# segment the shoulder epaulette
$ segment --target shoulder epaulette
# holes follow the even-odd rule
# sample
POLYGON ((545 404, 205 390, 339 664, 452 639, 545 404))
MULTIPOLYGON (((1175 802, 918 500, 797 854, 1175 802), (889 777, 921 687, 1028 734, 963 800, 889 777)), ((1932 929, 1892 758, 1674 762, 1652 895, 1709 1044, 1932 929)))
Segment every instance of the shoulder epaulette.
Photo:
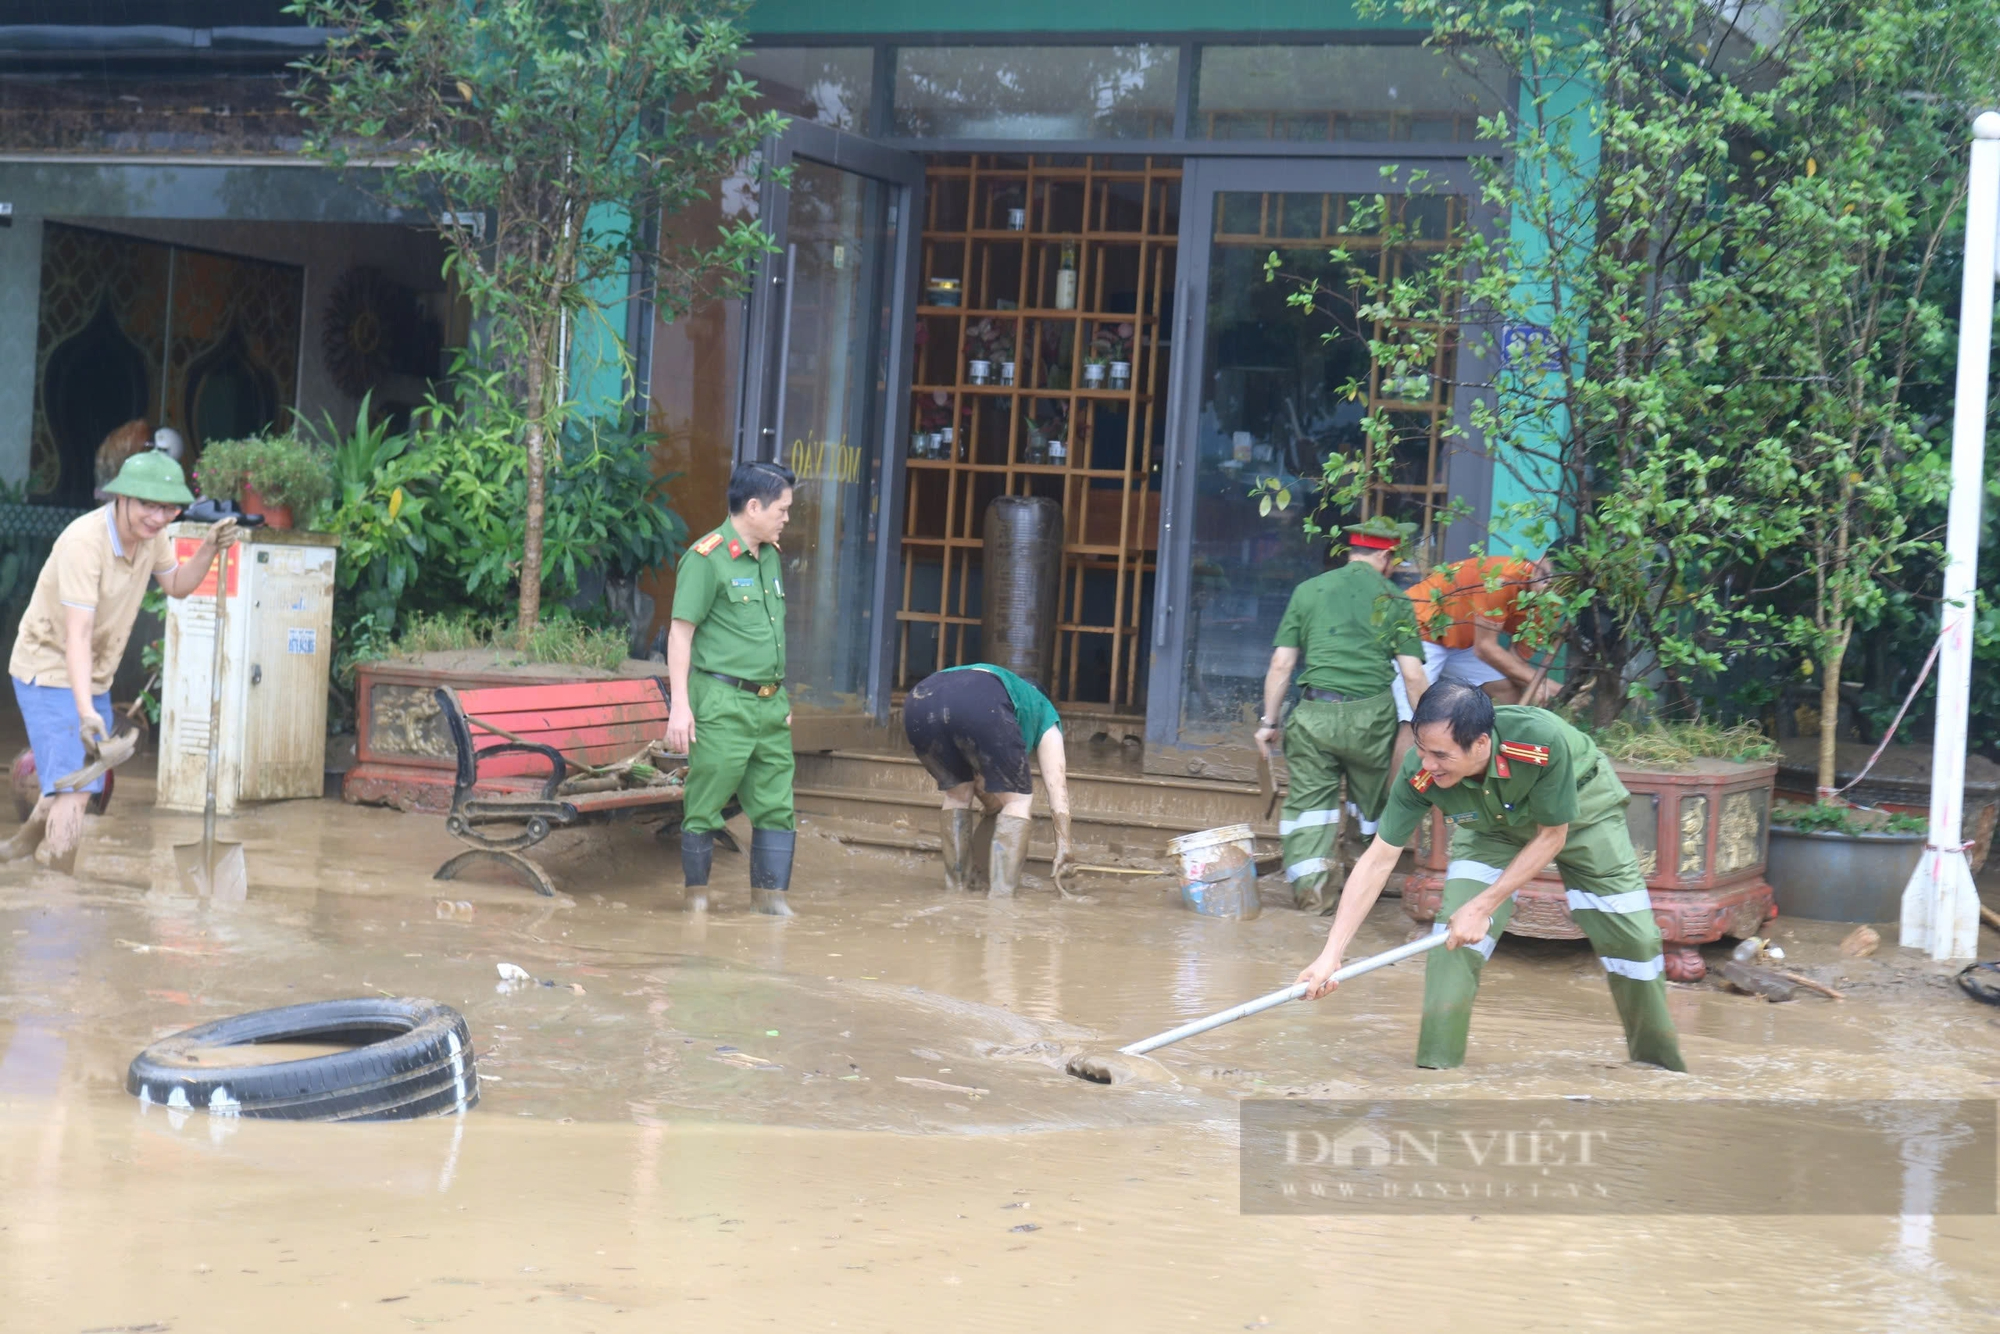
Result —
POLYGON ((723 539, 720 530, 709 534, 692 545, 691 550, 696 554, 706 556, 718 547, 723 539))
POLYGON ((1434 781, 1434 777, 1428 769, 1420 767, 1409 780, 1412 787, 1420 793, 1427 792, 1434 781))
POLYGON ((1547 746, 1511 741, 1504 741, 1500 743, 1500 754, 1510 759, 1539 766, 1547 766, 1550 761, 1550 752, 1547 746))

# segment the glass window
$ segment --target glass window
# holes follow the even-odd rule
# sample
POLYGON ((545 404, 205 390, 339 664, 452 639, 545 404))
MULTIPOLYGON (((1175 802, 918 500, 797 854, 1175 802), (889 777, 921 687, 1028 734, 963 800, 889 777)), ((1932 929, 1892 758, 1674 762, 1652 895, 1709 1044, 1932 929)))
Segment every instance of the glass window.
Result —
POLYGON ((872 98, 873 53, 871 48, 759 47, 746 50, 737 62, 744 76, 757 84, 767 106, 780 112, 846 131, 869 133, 869 115, 872 98))
POLYGON ((1201 52, 1190 137, 1209 139, 1321 141, 1327 140, 1468 142, 1476 138, 1476 117, 1500 110, 1512 75, 1492 55, 1472 50, 1454 56, 1421 46, 1273 45, 1269 46, 1207 46, 1201 52))
POLYGON ((1171 137, 1179 55, 1176 46, 902 48, 897 51, 892 134, 896 137, 1006 139, 1151 139, 1171 137))
MULTIPOLYGON (((1328 539, 1305 531, 1308 516, 1326 527, 1381 513, 1418 524, 1418 557, 1426 564, 1440 537, 1435 519, 1447 500, 1442 429, 1450 410, 1451 348, 1442 345, 1421 399, 1387 399, 1370 363, 1370 342, 1386 331, 1365 313, 1373 285, 1394 274, 1396 265, 1443 244, 1407 236, 1433 200, 1399 195, 1389 205, 1398 240, 1355 234, 1369 197, 1321 192, 1227 191, 1213 195, 1205 320, 1196 345, 1177 353, 1196 359, 1200 398, 1181 466, 1194 469, 1192 559, 1179 735, 1182 744, 1212 744, 1240 738, 1259 713, 1273 638, 1295 586, 1327 569, 1328 539), (1319 484, 1330 457, 1356 457, 1372 470, 1375 449, 1362 424, 1371 408, 1388 414, 1391 477, 1371 489, 1358 512, 1332 512, 1319 484), (1266 259, 1276 252, 1286 273, 1319 282, 1331 326, 1304 318, 1286 302, 1291 284, 1264 280, 1266 259), (1292 494, 1286 507, 1262 514, 1258 489, 1275 481, 1292 494), (1347 260, 1331 258, 1336 244, 1348 250, 1347 260)), ((1459 200, 1446 199, 1445 230, 1457 226, 1459 200)))

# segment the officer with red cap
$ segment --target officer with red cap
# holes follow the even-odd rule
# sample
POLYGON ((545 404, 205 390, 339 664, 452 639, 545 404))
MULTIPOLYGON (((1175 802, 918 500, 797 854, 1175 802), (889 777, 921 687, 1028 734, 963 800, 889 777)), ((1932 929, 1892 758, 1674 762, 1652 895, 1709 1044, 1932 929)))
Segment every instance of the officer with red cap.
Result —
POLYGON ((1385 576, 1416 525, 1380 516, 1344 528, 1352 546, 1347 563, 1297 586, 1275 637, 1256 742, 1263 754, 1280 735, 1290 777, 1280 828, 1286 873, 1297 907, 1332 912, 1332 869, 1342 815, 1341 784, 1370 826, 1380 817, 1386 797, 1399 716, 1391 678, 1399 672, 1412 700, 1420 699, 1426 686, 1421 645, 1412 602, 1385 576), (1280 713, 1295 669, 1300 677, 1300 700, 1283 726, 1280 713))

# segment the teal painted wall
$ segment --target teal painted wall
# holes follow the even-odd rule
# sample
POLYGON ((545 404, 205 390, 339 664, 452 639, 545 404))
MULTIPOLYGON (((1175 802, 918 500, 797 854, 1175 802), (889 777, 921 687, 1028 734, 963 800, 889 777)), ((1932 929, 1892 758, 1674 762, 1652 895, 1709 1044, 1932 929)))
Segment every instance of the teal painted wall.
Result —
POLYGON ((1127 32, 1153 34, 1204 31, 1244 32, 1397 29, 1405 26, 1393 21, 1360 19, 1348 0, 1248 0, 1224 7, 1207 0, 1113 0, 1084 6, 1071 0, 1016 0, 941 8, 931 0, 755 0, 745 22, 746 30, 759 35, 849 33, 1127 32))
MULTIPOLYGON (((626 405, 628 383, 625 360, 625 340, 629 309, 629 277, 622 276, 604 281, 593 293, 599 309, 585 312, 571 328, 567 386, 571 402, 585 417, 613 417, 626 405)), ((591 213, 589 226, 604 231, 618 231, 629 225, 627 210, 602 205, 591 213)))
MULTIPOLYGON (((1502 554, 1517 550, 1530 557, 1538 557, 1555 532, 1560 478, 1551 459, 1531 456, 1532 445, 1496 456, 1489 520, 1488 552, 1502 554)), ((1568 131, 1577 168, 1586 175, 1595 169, 1597 135, 1590 107, 1589 87, 1578 78, 1551 86, 1546 114, 1568 131)), ((1546 238, 1518 217, 1510 223, 1510 244, 1517 255, 1518 271, 1527 274, 1545 272, 1546 238)), ((1516 288, 1516 299, 1532 323, 1548 325, 1554 293, 1525 285, 1516 288)), ((1583 180, 1557 179, 1550 183, 1565 207, 1586 186, 1583 180)), ((1529 88, 1522 88, 1521 114, 1528 117, 1532 101, 1529 88)), ((1584 349, 1576 347, 1571 355, 1581 357, 1584 349)))

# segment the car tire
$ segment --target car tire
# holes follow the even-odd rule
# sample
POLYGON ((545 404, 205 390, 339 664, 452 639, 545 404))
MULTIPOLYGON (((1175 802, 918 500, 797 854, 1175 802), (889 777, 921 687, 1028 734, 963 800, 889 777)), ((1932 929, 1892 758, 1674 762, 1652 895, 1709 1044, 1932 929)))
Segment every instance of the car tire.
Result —
POLYGON ((393 1120, 467 1111, 478 1102, 479 1088, 469 1030, 457 1010, 428 999, 360 998, 312 1002, 233 1016, 178 1033, 153 1044, 131 1061, 125 1087, 144 1104, 246 1117, 328 1121, 393 1120), (205 1049, 275 1042, 352 1043, 350 1050, 305 1059, 247 1066, 216 1066, 202 1063, 198 1054, 205 1049))

